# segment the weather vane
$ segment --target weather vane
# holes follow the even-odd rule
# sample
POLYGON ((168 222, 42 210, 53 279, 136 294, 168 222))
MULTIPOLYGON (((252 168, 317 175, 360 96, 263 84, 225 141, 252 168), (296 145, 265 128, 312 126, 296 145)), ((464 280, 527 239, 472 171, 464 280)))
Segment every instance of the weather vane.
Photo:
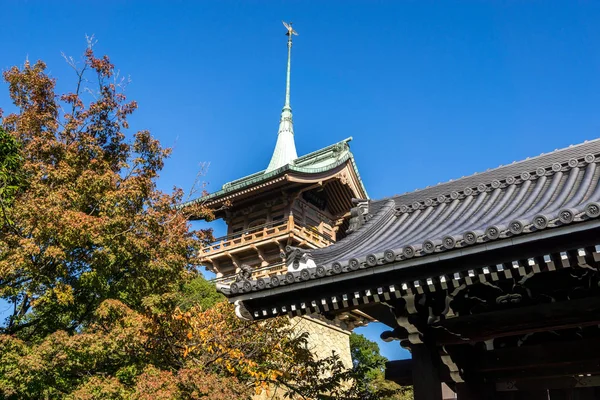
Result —
POLYGON ((287 31, 286 35, 290 37, 290 40, 292 35, 298 35, 298 33, 294 30, 292 26, 292 22, 288 23, 287 23, 284 21, 282 21, 283 24, 287 30, 287 31))

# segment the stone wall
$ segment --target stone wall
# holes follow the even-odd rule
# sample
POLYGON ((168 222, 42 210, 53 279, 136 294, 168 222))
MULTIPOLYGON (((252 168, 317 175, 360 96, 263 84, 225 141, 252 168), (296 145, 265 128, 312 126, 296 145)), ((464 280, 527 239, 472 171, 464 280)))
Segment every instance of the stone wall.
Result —
POLYGON ((308 344, 309 350, 319 358, 325 358, 332 355, 332 351, 336 353, 347 368, 351 368, 352 364, 349 338, 351 331, 347 329, 343 323, 334 323, 326 319, 311 316, 297 317, 292 319, 292 324, 296 324, 296 329, 300 332, 308 332, 308 344))
MULTIPOLYGON (((343 322, 334 323, 318 316, 304 316, 291 318, 291 322, 299 334, 308 332, 307 345, 310 351, 318 358, 325 358, 332 355, 332 351, 336 353, 347 368, 352 368, 352 363, 349 338, 351 331, 347 328, 343 322)), ((271 389, 269 394, 265 393, 253 396, 253 400, 277 400, 284 399, 285 392, 281 389, 276 391, 271 389)))

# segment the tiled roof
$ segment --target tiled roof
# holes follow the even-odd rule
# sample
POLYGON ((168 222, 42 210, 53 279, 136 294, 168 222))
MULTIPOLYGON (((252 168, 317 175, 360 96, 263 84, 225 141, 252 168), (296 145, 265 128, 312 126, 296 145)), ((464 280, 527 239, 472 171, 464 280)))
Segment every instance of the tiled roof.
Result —
MULTIPOLYGON (((360 181, 360 176, 348 143, 353 139, 350 137, 339 142, 297 158, 288 164, 269 172, 265 170, 250 175, 224 184, 220 190, 181 205, 182 208, 189 204, 200 202, 210 202, 248 188, 253 187, 289 172, 294 172, 308 174, 315 174, 325 172, 335 168, 350 160, 356 174, 360 181)), ((365 194, 366 192, 361 180, 360 183, 365 194)))
MULTIPOLYGON (((276 286, 293 284, 302 281, 388 264, 398 264, 417 257, 429 257, 441 252, 458 256, 462 248, 503 240, 547 229, 554 229, 600 216, 600 140, 594 140, 533 158, 425 189, 376 201, 358 203, 360 208, 353 210, 354 231, 344 239, 326 248, 311 250, 295 250, 288 258, 289 274, 274 281, 252 282, 244 288, 254 291, 276 286)), ((245 291, 242 287, 232 285, 229 295, 245 291)))

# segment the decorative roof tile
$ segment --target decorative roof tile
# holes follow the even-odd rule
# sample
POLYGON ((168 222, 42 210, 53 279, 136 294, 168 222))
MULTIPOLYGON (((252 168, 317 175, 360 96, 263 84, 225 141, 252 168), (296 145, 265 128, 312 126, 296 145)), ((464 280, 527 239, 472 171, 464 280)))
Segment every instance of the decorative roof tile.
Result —
MULTIPOLYGON (((353 232, 344 239, 325 248, 306 251, 303 258, 308 262, 287 266, 292 275, 283 284, 297 283, 299 271, 306 270, 303 280, 320 278, 391 263, 399 263, 415 257, 430 257, 439 252, 454 252, 458 249, 547 229, 554 229, 600 216, 600 168, 597 163, 600 152, 600 139, 575 146, 422 190, 368 203, 368 220, 356 226, 353 232)), ((261 290, 251 281, 252 291, 261 290)), ((355 214, 365 215, 364 205, 360 205, 364 208, 355 214)), ((223 291, 227 293, 227 287, 221 287, 223 291)))
POLYGON ((224 184, 220 190, 182 204, 179 207, 185 207, 190 204, 201 202, 206 203, 221 199, 226 199, 235 193, 259 187, 259 185, 270 181, 279 177, 283 177, 286 172, 293 172, 309 174, 316 174, 325 172, 333 169, 348 161, 350 162, 360 182, 361 187, 364 193, 367 193, 361 180, 355 160, 348 143, 352 140, 352 136, 339 142, 297 158, 290 163, 271 171, 264 170, 224 184))

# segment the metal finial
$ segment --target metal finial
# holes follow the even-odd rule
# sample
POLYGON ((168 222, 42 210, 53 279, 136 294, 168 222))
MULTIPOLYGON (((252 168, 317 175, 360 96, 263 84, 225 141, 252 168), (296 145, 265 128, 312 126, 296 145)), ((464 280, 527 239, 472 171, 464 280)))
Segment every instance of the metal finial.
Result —
POLYGON ((286 34, 288 37, 288 57, 287 70, 286 89, 286 93, 284 111, 286 108, 291 110, 290 103, 290 81, 291 59, 292 36, 299 34, 294 30, 292 26, 292 22, 288 23, 282 21, 283 25, 285 26, 287 30, 286 34))
POLYGON ((286 85, 285 102, 282 110, 279 127, 277 143, 272 157, 266 172, 269 172, 282 166, 288 164, 292 161, 297 158, 297 154, 294 141, 294 135, 292 113, 290 102, 291 61, 292 35, 299 35, 293 28, 291 23, 282 22, 287 30, 286 34, 288 37, 287 45, 288 51, 287 64, 286 85))
POLYGON ((292 37, 290 36, 295 35, 297 36, 298 34, 293 28, 292 26, 293 22, 287 23, 284 21, 282 21, 283 24, 287 30, 286 35, 292 37))

